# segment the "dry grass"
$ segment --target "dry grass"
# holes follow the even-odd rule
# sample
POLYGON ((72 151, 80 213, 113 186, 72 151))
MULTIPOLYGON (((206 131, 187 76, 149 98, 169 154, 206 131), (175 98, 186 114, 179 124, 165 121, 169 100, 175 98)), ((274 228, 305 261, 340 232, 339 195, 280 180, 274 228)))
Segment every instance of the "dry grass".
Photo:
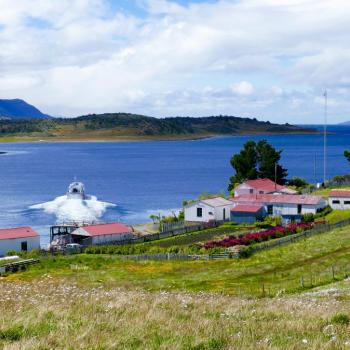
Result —
MULTIPOLYGON (((331 324, 330 320, 334 314, 348 310, 347 294, 330 294, 326 291, 307 295, 269 299, 244 299, 209 293, 181 293, 151 292, 103 287, 83 287, 64 280, 46 275, 35 282, 0 282, 0 348, 7 349, 197 349, 341 349, 350 347, 350 329, 347 325, 331 324)), ((342 282, 342 290, 348 292, 349 282, 342 282)))

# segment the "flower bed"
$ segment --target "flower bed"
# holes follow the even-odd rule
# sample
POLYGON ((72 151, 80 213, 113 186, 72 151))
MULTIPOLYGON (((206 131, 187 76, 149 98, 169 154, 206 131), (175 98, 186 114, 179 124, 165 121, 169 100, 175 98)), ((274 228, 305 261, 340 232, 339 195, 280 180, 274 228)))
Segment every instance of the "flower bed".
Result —
POLYGON ((314 223, 293 223, 286 226, 278 226, 267 229, 263 231, 250 233, 245 234, 237 237, 233 236, 228 237, 218 241, 210 241, 204 244, 204 249, 209 249, 219 247, 230 247, 238 245, 242 245, 247 246, 251 244, 278 238, 301 232, 312 229, 316 225, 321 224, 325 224, 325 222, 316 222, 314 223))

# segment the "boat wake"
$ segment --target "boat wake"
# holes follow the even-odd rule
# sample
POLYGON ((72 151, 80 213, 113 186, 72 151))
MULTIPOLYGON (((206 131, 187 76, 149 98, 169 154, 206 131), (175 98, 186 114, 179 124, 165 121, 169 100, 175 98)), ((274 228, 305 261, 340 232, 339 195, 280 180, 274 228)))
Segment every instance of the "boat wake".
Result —
POLYGON ((97 198, 93 196, 89 196, 85 199, 79 198, 70 198, 66 195, 60 196, 51 201, 31 206, 30 209, 39 209, 44 210, 44 212, 48 214, 52 214, 56 216, 58 222, 76 221, 77 222, 85 221, 89 222, 96 221, 101 218, 108 208, 115 207, 116 205, 112 203, 104 202, 97 200, 97 198))

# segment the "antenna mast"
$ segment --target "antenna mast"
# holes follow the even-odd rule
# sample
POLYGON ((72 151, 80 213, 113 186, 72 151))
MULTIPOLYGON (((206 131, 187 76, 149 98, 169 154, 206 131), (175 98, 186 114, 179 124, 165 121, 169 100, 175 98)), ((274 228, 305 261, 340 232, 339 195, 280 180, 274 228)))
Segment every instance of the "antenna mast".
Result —
POLYGON ((327 108, 327 104, 328 94, 326 89, 324 95, 325 100, 324 115, 324 179, 323 181, 324 185, 325 185, 327 177, 327 112, 328 112, 327 108))

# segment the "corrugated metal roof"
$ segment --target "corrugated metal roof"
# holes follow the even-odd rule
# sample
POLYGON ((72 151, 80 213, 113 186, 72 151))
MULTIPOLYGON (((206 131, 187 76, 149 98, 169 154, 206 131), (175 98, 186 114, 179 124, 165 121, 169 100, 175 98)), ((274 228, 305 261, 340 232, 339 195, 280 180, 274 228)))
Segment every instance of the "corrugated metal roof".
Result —
POLYGON ((239 204, 230 210, 233 212, 242 212, 255 213, 262 209, 263 207, 260 205, 249 205, 239 204))
POLYGON ((350 198, 350 190, 332 190, 329 195, 329 197, 337 197, 350 198))
POLYGON ((247 195, 243 195, 230 199, 235 203, 243 204, 250 203, 254 203, 258 204, 265 203, 274 203, 295 204, 314 205, 318 204, 323 198, 319 196, 305 195, 296 195, 274 194, 258 194, 256 195, 252 194, 247 195))
POLYGON ((0 229, 0 240, 12 239, 23 238, 36 237, 40 235, 30 227, 20 227, 18 228, 14 228, 0 229))
POLYGON ((117 222, 115 223, 100 224, 92 225, 91 225, 80 227, 85 231, 91 236, 109 235, 114 234, 120 234, 131 233, 132 229, 128 226, 122 223, 117 222))
POLYGON ((267 178, 265 178, 263 179, 248 180, 244 182, 244 183, 256 189, 261 190, 268 192, 272 192, 276 190, 281 190, 285 188, 285 187, 275 183, 275 182, 267 178))
POLYGON ((226 199, 221 197, 217 197, 215 198, 207 199, 199 201, 213 207, 216 207, 230 205, 232 204, 232 201, 226 199))

